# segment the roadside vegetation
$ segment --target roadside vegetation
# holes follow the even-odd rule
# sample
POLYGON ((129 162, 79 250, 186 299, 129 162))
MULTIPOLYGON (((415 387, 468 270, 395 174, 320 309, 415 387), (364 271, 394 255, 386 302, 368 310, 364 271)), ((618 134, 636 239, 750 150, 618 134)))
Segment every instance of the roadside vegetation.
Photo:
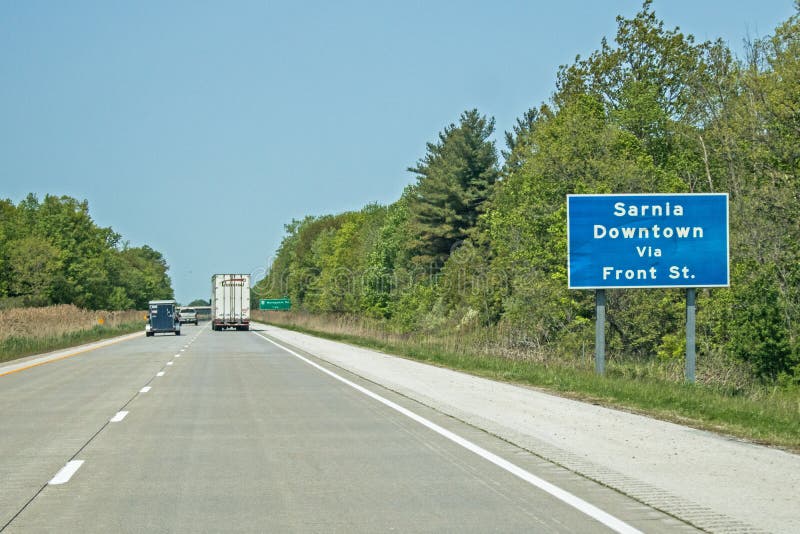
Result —
POLYGON ((540 388, 566 397, 629 411, 685 425, 730 435, 738 438, 800 452, 800 388, 788 388, 755 383, 748 378, 746 369, 723 369, 723 362, 699 362, 698 373, 701 382, 693 385, 682 382, 682 367, 674 362, 654 361, 638 363, 613 359, 607 363, 607 374, 602 377, 594 374, 593 354, 578 355, 570 359, 531 353, 514 345, 502 332, 483 330, 468 332, 454 332, 447 336, 423 334, 402 334, 387 332, 380 323, 351 316, 310 314, 293 312, 254 311, 253 319, 285 328, 388 353, 501 381, 540 388), (737 374, 739 386, 717 384, 709 375, 737 374))
POLYGON ((69 197, 48 195, 41 201, 31 193, 16 205, 10 200, 0 200, 0 362, 67 347, 140 330, 144 327, 143 312, 129 310, 145 310, 150 299, 172 298, 173 290, 167 273, 168 267, 162 255, 148 246, 131 247, 111 228, 98 227, 90 217, 88 203, 69 197))
POLYGON ((98 227, 90 217, 88 203, 70 197, 47 195, 41 202, 35 195, 31 194, 16 205, 9 200, 0 200, 0 309, 61 304, 73 304, 86 309, 113 310, 146 309, 148 300, 174 298, 166 262, 161 254, 148 246, 132 247, 110 228, 98 227))
POLYGON ((423 147, 424 156, 408 169, 417 179, 391 206, 370 204, 362 210, 293 220, 265 278, 253 290, 253 299, 290 297, 296 314, 270 316, 273 321, 339 336, 402 354, 552 389, 754 439, 798 448, 800 413, 800 90, 800 9, 766 37, 748 43, 745 57, 738 59, 722 40, 700 42, 676 29, 665 28, 648 0, 633 18, 617 17, 617 35, 602 41, 594 52, 558 69, 552 99, 527 110, 505 136, 505 148, 499 151, 493 140, 495 121, 477 110, 467 110, 423 147), (731 288, 698 289, 697 306, 698 385, 683 384, 685 293, 680 289, 607 290, 607 377, 594 377, 590 358, 594 351, 594 293, 566 289, 566 195, 573 193, 729 192, 731 288))
POLYGON ((81 309, 73 305, 58 305, 40 308, 23 308, 0 310, 0 324, 4 325, 0 332, 0 362, 68 347, 143 330, 145 311, 92 311, 81 309))

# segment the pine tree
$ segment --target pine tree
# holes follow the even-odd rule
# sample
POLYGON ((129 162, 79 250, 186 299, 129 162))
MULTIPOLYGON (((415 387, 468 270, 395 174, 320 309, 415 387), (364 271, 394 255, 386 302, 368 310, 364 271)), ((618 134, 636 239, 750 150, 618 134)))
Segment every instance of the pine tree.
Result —
POLYGON ((451 124, 441 132, 437 143, 428 143, 426 156, 408 170, 416 174, 418 182, 409 200, 409 232, 412 237, 408 245, 410 256, 416 266, 438 272, 452 250, 470 236, 487 199, 498 176, 498 159, 494 142, 489 139, 494 130, 494 119, 482 116, 474 109, 461 114, 459 126, 451 124))

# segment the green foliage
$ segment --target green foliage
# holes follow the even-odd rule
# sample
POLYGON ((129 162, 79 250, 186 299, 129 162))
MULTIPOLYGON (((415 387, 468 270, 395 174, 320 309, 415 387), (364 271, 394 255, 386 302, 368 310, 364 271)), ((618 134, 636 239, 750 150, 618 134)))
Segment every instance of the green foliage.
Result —
POLYGON ((348 212, 336 216, 310 217, 287 225, 287 235, 283 240, 267 276, 257 284, 253 292, 260 298, 278 298, 286 296, 292 298, 293 306, 317 312, 362 312, 367 298, 364 291, 367 268, 370 256, 381 236, 381 228, 387 215, 387 208, 376 205, 371 205, 358 212, 348 212))
POLYGON ((111 229, 98 227, 90 217, 88 204, 66 196, 59 197, 48 195, 41 202, 31 193, 16 206, 9 200, 0 201, 0 300, 18 305, 31 306, 72 303, 88 309, 144 309, 149 299, 172 298, 171 282, 166 273, 168 268, 161 254, 146 246, 134 248, 119 244, 120 236, 111 229))
POLYGON ((50 301, 53 290, 52 283, 53 278, 62 268, 61 250, 42 237, 36 236, 29 236, 6 243, 4 263, 8 266, 6 285, 8 294, 15 296, 26 296, 31 304, 46 305, 50 301))
POLYGON ((408 239, 407 234, 408 209, 407 200, 412 188, 409 188, 400 200, 388 207, 384 223, 379 229, 373 246, 368 255, 363 278, 364 286, 361 306, 365 314, 371 317, 390 318, 394 310, 394 304, 397 300, 397 290, 401 286, 400 277, 403 270, 403 265, 407 265, 404 246, 408 239))
POLYGON ((315 255, 315 262, 319 269, 319 275, 312 286, 314 290, 314 298, 306 299, 309 309, 324 312, 346 312, 353 313, 361 311, 363 288, 363 276, 368 260, 368 256, 379 236, 379 229, 386 215, 386 208, 372 205, 359 212, 346 213, 338 216, 339 226, 319 236, 312 248, 315 255))
MULTIPOLYGON (((634 18, 617 17, 617 33, 586 58, 560 68, 553 100, 527 110, 506 135, 501 168, 491 139, 495 122, 473 110, 462 113, 459 123, 446 126, 412 169, 417 179, 392 206, 291 222, 268 276, 257 288, 265 296, 290 296, 300 309, 366 316, 401 334, 500 330, 530 354, 552 353, 568 360, 593 349, 593 293, 566 289, 566 195, 576 193, 730 192, 731 289, 700 290, 697 319, 699 358, 733 370, 749 369, 752 379, 791 386, 800 382, 800 97, 800 13, 788 19, 770 36, 750 44, 746 60, 737 60, 722 41, 699 43, 678 29, 666 29, 647 0, 634 18)), ((677 365, 684 353, 684 294, 678 290, 608 291, 608 355, 623 370, 642 364, 677 365)), ((42 269, 58 260, 40 249, 42 269)), ((16 240, 13 227, 4 231, 16 240)))
POLYGON ((428 143, 426 156, 408 170, 416 174, 418 182, 408 198, 410 240, 407 244, 413 263, 424 268, 430 267, 437 271, 448 257, 453 247, 469 237, 498 176, 496 151, 493 142, 488 139, 494 131, 494 120, 481 116, 476 109, 462 113, 458 127, 453 123, 440 132, 438 143, 428 143))
POLYGON ((392 325, 402 333, 409 333, 423 329, 427 332, 435 331, 436 327, 440 326, 444 323, 444 319, 437 309, 438 298, 435 285, 430 281, 410 285, 401 290, 394 308, 392 325))

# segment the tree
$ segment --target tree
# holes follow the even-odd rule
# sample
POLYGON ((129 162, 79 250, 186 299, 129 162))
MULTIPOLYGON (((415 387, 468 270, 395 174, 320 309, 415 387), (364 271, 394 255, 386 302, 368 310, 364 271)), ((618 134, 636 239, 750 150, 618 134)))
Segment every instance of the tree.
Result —
POLYGON ((8 289, 10 270, 7 266, 8 244, 16 235, 16 225, 17 221, 16 212, 16 208, 10 200, 0 200, 0 298, 4 298, 8 296, 8 289))
POLYGON ((698 168, 702 165, 700 140, 691 128, 702 124, 705 119, 698 95, 699 88, 704 85, 708 88, 712 56, 719 51, 721 44, 704 43, 695 44, 693 36, 684 34, 677 28, 668 31, 652 10, 652 0, 644 0, 642 9, 631 19, 617 17, 618 27, 613 46, 604 38, 601 42, 601 47, 585 60, 578 59, 573 65, 560 68, 555 103, 560 106, 574 94, 594 94, 603 102, 606 113, 620 127, 633 134, 659 167, 672 170, 681 169, 688 161, 698 168))
POLYGON ((6 255, 8 266, 8 292, 10 296, 23 297, 25 302, 29 305, 44 305, 49 303, 52 289, 51 281, 54 275, 61 267, 61 251, 46 240, 37 236, 30 236, 8 243, 6 255))
POLYGON ((362 298, 362 308, 368 316, 390 318, 394 312, 398 289, 402 286, 401 275, 405 270, 407 259, 404 255, 408 228, 408 199, 413 190, 413 186, 408 186, 399 200, 388 207, 384 223, 378 230, 375 242, 368 254, 364 275, 364 290, 362 298))
POLYGON ((749 363, 758 375, 771 379, 790 372, 800 382, 800 228, 797 223, 800 218, 800 98, 797 89, 800 80, 800 12, 780 25, 772 35, 749 44, 747 63, 737 71, 735 91, 715 121, 709 124, 708 135, 712 164, 725 171, 731 191, 731 289, 718 291, 716 297, 706 308, 708 344, 749 363))
POLYGON ((327 215, 319 217, 308 216, 301 220, 294 220, 285 226, 287 234, 282 241, 268 275, 257 284, 253 293, 261 297, 281 297, 288 296, 293 301, 293 307, 310 309, 320 311, 319 302, 319 285, 317 281, 323 270, 322 260, 327 257, 330 238, 344 221, 344 217, 327 215))
POLYGON ((408 198, 410 240, 408 247, 413 262, 418 266, 438 271, 454 247, 469 237, 498 177, 497 156, 494 143, 488 139, 494 131, 494 119, 488 119, 473 109, 462 113, 459 125, 451 124, 441 132, 437 143, 428 143, 426 156, 408 170, 416 174, 418 181, 412 195, 408 198))
POLYGON ((134 307, 143 309, 151 298, 172 298, 171 283, 166 273, 168 268, 161 254, 148 247, 130 248, 125 244, 120 247, 120 236, 110 228, 98 227, 90 217, 88 203, 70 197, 47 195, 41 203, 35 195, 30 194, 16 206, 8 200, 0 201, 0 297, 10 299, 5 305, 41 305, 71 303, 90 309, 126 309, 134 307))
POLYGON ((535 108, 531 108, 525 112, 522 118, 518 118, 511 132, 505 132, 505 139, 507 150, 502 150, 502 155, 504 159, 504 171, 509 172, 519 168, 523 161, 522 158, 527 151, 526 145, 540 117, 540 113, 546 109, 539 110, 535 108))
MULTIPOLYGON (((746 62, 738 61, 722 41, 697 43, 692 36, 664 28, 649 0, 634 18, 618 17, 617 35, 589 56, 559 70, 557 90, 551 101, 526 112, 507 133, 501 180, 494 145, 489 139, 495 123, 472 110, 462 114, 458 124, 449 124, 427 148, 425 156, 410 170, 418 179, 381 217, 362 212, 309 218, 291 223, 268 277, 274 297, 288 294, 311 311, 362 313, 381 319, 402 333, 438 332, 445 328, 496 324, 526 346, 572 358, 593 343, 593 297, 591 292, 566 289, 566 194, 574 193, 730 192, 731 287, 702 290, 697 320, 700 361, 747 363, 755 376, 767 381, 800 383, 800 106, 800 8, 769 37, 752 43, 746 62), (354 274, 364 268, 364 286, 351 291, 339 274, 354 274)), ((684 302, 680 289, 634 291, 608 290, 609 356, 639 360, 680 358, 683 350, 684 302)), ((4 231, 16 236, 13 224, 4 231)))
POLYGON ((364 277, 369 254, 378 238, 382 223, 386 216, 386 208, 373 204, 357 212, 347 212, 336 217, 342 219, 339 226, 320 236, 315 244, 314 250, 318 257, 320 273, 314 284, 318 307, 321 311, 357 313, 361 311, 364 277))
POLYGON ((135 309, 145 309, 149 300, 168 299, 175 298, 170 278, 167 274, 168 266, 161 253, 144 244, 142 247, 126 248, 119 253, 120 259, 120 265, 117 283, 125 289, 127 296, 133 301, 135 309))

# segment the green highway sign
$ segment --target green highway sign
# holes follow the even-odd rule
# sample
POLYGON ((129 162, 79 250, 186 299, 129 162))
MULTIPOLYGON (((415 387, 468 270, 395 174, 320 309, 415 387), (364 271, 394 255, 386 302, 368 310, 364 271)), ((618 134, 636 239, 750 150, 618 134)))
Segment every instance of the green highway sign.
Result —
POLYGON ((260 299, 259 310, 289 310, 291 306, 291 302, 289 298, 283 298, 281 299, 260 299))

